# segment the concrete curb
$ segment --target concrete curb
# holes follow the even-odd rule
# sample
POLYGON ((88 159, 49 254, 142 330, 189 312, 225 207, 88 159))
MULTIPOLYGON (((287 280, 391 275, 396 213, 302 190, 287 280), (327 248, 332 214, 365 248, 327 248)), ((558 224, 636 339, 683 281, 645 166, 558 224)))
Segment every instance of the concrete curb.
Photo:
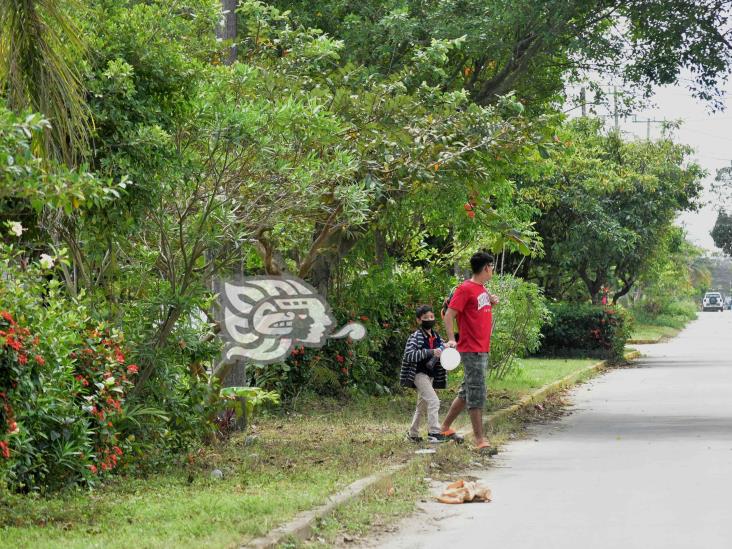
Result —
MULTIPOLYGON (((401 464, 395 465, 372 475, 358 480, 354 482, 341 491, 327 499, 326 503, 313 509, 299 513, 291 521, 276 528, 263 537, 251 541, 240 547, 248 549, 273 549, 288 539, 293 539, 304 541, 312 536, 316 522, 336 509, 360 495, 366 489, 390 477, 413 463, 415 457, 401 464)), ((511 416, 532 405, 544 400, 550 395, 570 386, 586 375, 600 371, 606 367, 608 361, 602 361, 570 374, 559 380, 545 386, 522 398, 518 403, 494 412, 486 417, 484 421, 485 428, 491 426, 500 420, 511 416)), ((637 351, 632 351, 625 354, 626 360, 632 360, 642 355, 637 351)))
POLYGON ((246 548, 267 549, 273 548, 290 538, 304 541, 312 535, 316 521, 332 512, 338 507, 346 503, 361 494, 365 489, 394 474, 411 463, 411 460, 405 463, 393 466, 367 477, 357 480, 338 493, 329 497, 326 503, 313 509, 299 513, 292 521, 274 529, 265 537, 256 539, 243 546, 246 548))

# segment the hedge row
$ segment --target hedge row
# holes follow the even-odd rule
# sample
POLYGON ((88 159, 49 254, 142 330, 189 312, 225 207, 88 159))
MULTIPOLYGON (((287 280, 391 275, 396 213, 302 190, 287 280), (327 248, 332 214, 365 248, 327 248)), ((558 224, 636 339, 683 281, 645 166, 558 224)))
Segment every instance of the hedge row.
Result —
POLYGON ((622 359, 626 343, 630 336, 632 325, 632 317, 624 310, 620 308, 582 304, 556 303, 549 306, 553 318, 542 329, 542 346, 539 353, 543 355, 556 356, 589 356, 617 360, 622 359))

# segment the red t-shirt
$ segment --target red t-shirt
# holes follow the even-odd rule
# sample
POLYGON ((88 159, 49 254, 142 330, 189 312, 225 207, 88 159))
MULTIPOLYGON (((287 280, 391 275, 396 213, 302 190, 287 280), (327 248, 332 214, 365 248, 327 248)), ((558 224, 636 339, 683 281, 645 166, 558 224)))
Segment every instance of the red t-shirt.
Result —
POLYGON ((460 335, 457 348, 460 353, 465 352, 486 353, 490 351, 490 343, 492 324, 492 308, 489 294, 483 285, 466 279, 456 290, 448 307, 457 311, 457 321, 460 335))

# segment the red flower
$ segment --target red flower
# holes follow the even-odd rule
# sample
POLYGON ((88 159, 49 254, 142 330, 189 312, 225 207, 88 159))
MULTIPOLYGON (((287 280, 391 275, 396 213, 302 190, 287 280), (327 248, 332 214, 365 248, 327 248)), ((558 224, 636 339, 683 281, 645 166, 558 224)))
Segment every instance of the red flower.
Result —
POLYGON ((27 355, 23 354, 19 354, 18 357, 18 362, 22 365, 26 365, 28 361, 27 355))
POLYGON ((6 344, 16 351, 19 351, 22 347, 22 345, 20 341, 16 339, 11 335, 6 336, 6 344))
POLYGON ((339 363, 343 364, 345 360, 345 357, 340 354, 338 354, 336 355, 336 359, 339 363))
POLYGON ((365 322, 369 320, 369 318, 367 316, 363 315, 359 317, 360 319, 361 320, 365 322))
POLYGON ((8 445, 6 441, 0 441, 0 450, 2 454, 2 455, 5 459, 9 459, 10 457, 10 451, 8 445))
POLYGON ((121 456, 123 453, 121 449, 117 446, 114 446, 113 449, 116 455, 121 456))
POLYGON ((115 359, 121 364, 122 364, 125 362, 125 358, 123 354, 119 351, 116 351, 115 355, 115 359))
POLYGON ((45 361, 41 355, 36 354, 34 357, 35 361, 41 366, 45 365, 45 361))
POLYGON ((130 374, 137 374, 139 370, 137 365, 133 364, 132 364, 127 367, 127 372, 130 374))
POLYGON ((0 313, 3 319, 4 319, 9 323, 12 325, 16 324, 12 316, 6 311, 2 311, 2 313, 0 313))
POLYGON ((344 367, 344 368, 341 369, 342 373, 346 375, 348 375, 348 369, 344 367))

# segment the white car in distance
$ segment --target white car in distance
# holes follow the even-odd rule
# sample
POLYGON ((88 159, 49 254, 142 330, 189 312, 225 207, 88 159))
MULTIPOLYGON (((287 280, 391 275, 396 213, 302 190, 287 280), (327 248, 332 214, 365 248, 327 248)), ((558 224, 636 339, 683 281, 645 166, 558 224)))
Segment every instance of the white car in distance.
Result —
POLYGON ((704 296, 702 306, 703 311, 717 311, 722 312, 724 307, 724 300, 719 292, 707 292, 704 296))

